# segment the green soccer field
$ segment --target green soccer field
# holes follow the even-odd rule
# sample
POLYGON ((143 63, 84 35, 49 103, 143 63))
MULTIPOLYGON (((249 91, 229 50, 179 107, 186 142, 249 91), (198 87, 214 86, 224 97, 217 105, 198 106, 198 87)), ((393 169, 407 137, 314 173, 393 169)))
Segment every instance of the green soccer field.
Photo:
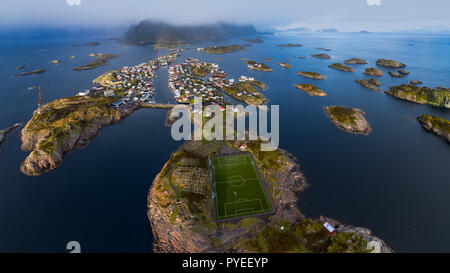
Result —
POLYGON ((249 153, 229 156, 213 157, 211 163, 213 179, 216 211, 216 220, 222 220, 270 212, 272 211, 272 207, 264 189, 263 185, 252 159, 249 153))

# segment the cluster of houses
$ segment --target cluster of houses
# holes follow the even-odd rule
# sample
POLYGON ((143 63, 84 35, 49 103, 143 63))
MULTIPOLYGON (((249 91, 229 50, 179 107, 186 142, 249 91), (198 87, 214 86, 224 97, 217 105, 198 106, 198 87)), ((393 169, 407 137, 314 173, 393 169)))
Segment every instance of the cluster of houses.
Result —
POLYGON ((169 86, 173 93, 176 101, 180 103, 192 104, 195 96, 202 97, 203 103, 206 104, 216 104, 220 106, 224 109, 226 103, 223 96, 218 89, 229 83, 225 80, 226 74, 221 70, 217 64, 213 63, 199 62, 198 59, 186 59, 183 63, 175 65, 169 67, 169 86), (210 77, 206 80, 202 77, 194 75, 192 69, 196 67, 209 68, 208 74, 210 77))
POLYGON ((89 90, 84 90, 78 93, 78 96, 99 96, 112 97, 118 95, 122 97, 116 101, 111 105, 115 108, 123 108, 130 107, 137 103, 153 103, 152 98, 155 93, 155 91, 152 85, 156 70, 161 66, 166 66, 175 61, 180 52, 176 51, 166 55, 161 56, 154 60, 131 67, 126 66, 119 70, 113 72, 112 75, 113 78, 108 85, 102 86, 94 87, 89 90))
MULTIPOLYGON (((224 71, 220 69, 217 63, 201 62, 197 59, 188 58, 183 63, 174 65, 169 67, 169 86, 173 93, 175 100, 179 103, 192 104, 195 96, 202 97, 203 104, 218 104, 224 111, 226 103, 222 94, 220 91, 225 87, 235 86, 235 79, 226 79, 227 75, 224 71), (208 74, 204 77, 196 75, 192 72, 195 67, 203 71, 207 70, 208 74)), ((258 94, 257 90, 254 94, 244 89, 236 95, 239 96, 250 97, 258 94)), ((241 76, 238 79, 238 83, 250 82, 255 80, 253 77, 241 76)))

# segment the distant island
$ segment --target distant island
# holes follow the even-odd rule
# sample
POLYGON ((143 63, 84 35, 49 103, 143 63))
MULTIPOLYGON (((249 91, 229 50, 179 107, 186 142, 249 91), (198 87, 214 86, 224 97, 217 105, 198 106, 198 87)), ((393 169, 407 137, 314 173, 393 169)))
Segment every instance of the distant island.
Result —
POLYGON ((225 24, 221 23, 208 25, 185 25, 179 26, 157 21, 145 20, 136 25, 130 27, 124 38, 125 42, 133 44, 164 44, 178 42, 187 42, 185 43, 200 41, 224 40, 226 39, 240 37, 246 37, 261 34, 251 25, 243 25, 225 24))
POLYGON ((91 57, 95 57, 95 60, 92 61, 85 65, 79 66, 74 68, 75 71, 79 71, 86 70, 94 69, 98 67, 103 66, 108 64, 108 59, 110 59, 118 57, 117 55, 113 54, 107 54, 98 53, 94 54, 90 54, 91 57))
POLYGON ((232 44, 234 45, 220 46, 214 46, 203 48, 197 48, 198 51, 200 51, 215 54, 219 54, 230 53, 241 50, 246 51, 246 50, 243 46, 236 44, 232 44))
POLYGON ((302 47, 303 45, 296 43, 290 43, 286 44, 280 44, 276 45, 279 47, 283 47, 287 48, 292 47, 302 47))

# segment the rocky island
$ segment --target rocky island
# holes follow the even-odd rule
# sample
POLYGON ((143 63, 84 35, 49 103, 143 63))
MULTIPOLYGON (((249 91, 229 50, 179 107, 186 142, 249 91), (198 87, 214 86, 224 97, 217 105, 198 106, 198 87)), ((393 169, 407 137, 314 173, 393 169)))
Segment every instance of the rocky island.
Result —
POLYGON ((325 96, 327 95, 325 92, 314 85, 312 84, 296 84, 298 85, 293 85, 297 88, 306 92, 308 95, 313 96, 325 96))
POLYGON ((362 59, 354 58, 350 58, 352 59, 348 59, 343 63, 350 65, 356 65, 363 64, 367 64, 367 61, 366 61, 362 59))
POLYGON ((311 55, 312 57, 320 59, 332 59, 330 58, 332 57, 327 54, 315 54, 311 55))
POLYGON ((422 115, 417 118, 417 121, 421 124, 423 128, 430 132, 434 133, 436 135, 441 137, 447 141, 450 145, 450 121, 446 119, 439 117, 435 116, 423 115, 422 115))
POLYGON ((414 80, 410 81, 410 84, 415 85, 419 85, 423 84, 423 82, 418 80, 414 80))
POLYGON ((301 71, 302 72, 297 72, 298 75, 301 76, 308 78, 320 80, 325 79, 325 76, 315 72, 301 71))
POLYGON ((262 39, 258 38, 245 38, 244 41, 251 43, 258 43, 256 44, 260 43, 263 43, 264 41, 262 39))
POLYGON ((0 130, 0 147, 6 139, 8 135, 21 126, 21 123, 17 123, 12 126, 8 128, 0 130))
POLYGON ((366 68, 364 72, 362 73, 370 76, 380 77, 383 76, 383 72, 380 70, 376 68, 366 68))
POLYGON ((237 44, 232 44, 234 45, 220 46, 215 46, 203 48, 199 48, 196 50, 213 54, 219 54, 230 53, 241 50, 246 51, 245 47, 242 46, 237 44))
POLYGON ((30 71, 20 73, 15 75, 16 76, 14 77, 25 76, 33 74, 39 74, 43 73, 47 71, 46 69, 38 69, 30 71))
POLYGON ((263 63, 258 63, 254 61, 250 60, 249 60, 245 62, 247 63, 246 64, 249 69, 260 71, 271 72, 274 70, 265 64, 263 63))
POLYGON ((448 90, 438 88, 434 89, 426 87, 419 87, 414 85, 405 84, 398 86, 391 86, 389 90, 385 92, 385 93, 397 98, 421 104, 427 104, 438 107, 445 108, 450 108, 450 91, 448 90))
POLYGON ((306 188, 307 183, 294 157, 286 151, 280 150, 269 152, 258 152, 260 141, 228 141, 223 144, 219 141, 188 141, 173 153, 153 182, 148 197, 148 215, 154 236, 153 251, 159 253, 274 253, 339 252, 393 252, 382 240, 374 236, 370 230, 343 225, 332 219, 322 217, 313 219, 303 216, 297 207, 299 192, 306 188), (252 154, 258 168, 263 168, 262 178, 273 202, 274 210, 272 216, 253 216, 222 222, 218 222, 214 219, 211 182, 207 179, 209 156, 221 154, 224 149, 228 153, 237 153, 244 144, 248 152, 252 154), (335 226, 336 232, 332 235, 322 226, 327 222, 335 226))
POLYGON ((356 82, 362 86, 368 89, 370 89, 376 91, 380 91, 379 86, 382 84, 378 80, 373 78, 373 79, 368 80, 364 79, 357 79, 356 82))
POLYGON ((346 72, 354 72, 355 70, 353 68, 340 63, 335 63, 328 66, 328 67, 339 70, 346 72))
POLYGON ((384 59, 378 59, 376 63, 379 67, 380 66, 391 68, 402 68, 406 67, 406 65, 400 62, 392 60, 384 59))
POLYGON ((303 47, 303 45, 296 43, 289 43, 287 44, 279 44, 276 46, 284 48, 299 47, 303 47))
POLYGON ((113 54, 94 53, 89 55, 92 57, 95 57, 95 60, 92 61, 85 65, 80 66, 76 67, 72 70, 77 71, 78 71, 94 69, 98 67, 103 66, 109 64, 108 59, 112 59, 118 57, 117 55, 113 54))
POLYGON ((371 128, 364 116, 365 113, 359 109, 355 108, 350 108, 343 106, 326 106, 325 110, 328 117, 338 128, 344 131, 354 134, 358 134, 367 135, 371 132, 371 128))

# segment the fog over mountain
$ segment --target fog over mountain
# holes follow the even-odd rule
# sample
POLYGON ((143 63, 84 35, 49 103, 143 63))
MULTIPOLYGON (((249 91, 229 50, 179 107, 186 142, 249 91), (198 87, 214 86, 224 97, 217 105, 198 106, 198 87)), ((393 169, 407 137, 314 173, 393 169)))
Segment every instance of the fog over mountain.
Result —
POLYGON ((86 28, 123 28, 147 19, 158 20, 174 24, 187 25, 211 24, 219 22, 238 24, 252 24, 258 27, 271 27, 290 28, 303 27, 315 30, 336 28, 340 31, 358 31, 362 29, 370 31, 390 31, 424 29, 450 29, 450 18, 447 13, 450 8, 450 0, 435 0, 431 1, 421 0, 319 0, 312 1, 308 0, 230 0, 226 1, 210 0, 194 0, 190 1, 180 0, 163 1, 129 0, 3 0, 0 12, 0 29, 35 27, 86 28))
POLYGON ((248 36, 258 34, 258 31, 251 25, 235 25, 222 23, 202 25, 172 25, 164 22, 145 20, 135 26, 130 27, 124 39, 131 43, 140 44, 165 43, 178 42, 186 42, 206 40, 216 40, 248 36))

